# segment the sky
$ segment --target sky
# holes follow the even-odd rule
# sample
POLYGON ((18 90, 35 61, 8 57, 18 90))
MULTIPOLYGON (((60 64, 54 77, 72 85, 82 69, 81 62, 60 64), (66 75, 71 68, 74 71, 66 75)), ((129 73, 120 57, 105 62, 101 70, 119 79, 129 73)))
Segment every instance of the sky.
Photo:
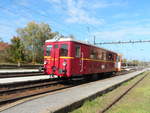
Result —
MULTIPOLYGON (((56 31, 65 36, 74 35, 77 40, 90 41, 88 42, 93 43, 93 38, 95 35, 97 43, 102 42, 110 42, 136 40, 150 40, 150 6, 149 8, 150 1, 148 0, 90 0, 0 0, 0 36, 4 42, 10 43, 10 39, 14 36, 17 36, 16 30, 19 28, 22 28, 26 26, 28 22, 33 21, 39 23, 43 22, 49 24, 52 29, 55 33, 56 31)), ((107 45, 99 45, 102 47, 110 50, 115 51, 123 55, 123 58, 130 60, 135 60, 150 61, 150 53, 149 51, 150 47, 150 43, 142 43, 138 44, 129 44, 107 45)))

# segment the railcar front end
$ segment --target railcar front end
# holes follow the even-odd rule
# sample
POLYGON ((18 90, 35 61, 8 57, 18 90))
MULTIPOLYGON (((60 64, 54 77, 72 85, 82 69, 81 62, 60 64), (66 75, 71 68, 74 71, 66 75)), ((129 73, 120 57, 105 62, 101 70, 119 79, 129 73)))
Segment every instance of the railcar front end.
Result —
POLYGON ((70 65, 70 60, 73 58, 68 56, 70 56, 69 48, 70 46, 70 42, 63 42, 65 41, 59 42, 52 42, 48 41, 45 43, 44 58, 44 73, 50 75, 56 75, 62 77, 70 77, 69 67, 70 65))

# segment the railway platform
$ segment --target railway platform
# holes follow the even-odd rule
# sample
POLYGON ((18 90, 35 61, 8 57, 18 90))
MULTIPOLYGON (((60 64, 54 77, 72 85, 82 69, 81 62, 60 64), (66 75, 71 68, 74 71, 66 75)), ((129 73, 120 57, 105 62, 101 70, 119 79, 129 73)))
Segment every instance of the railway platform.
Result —
POLYGON ((51 78, 47 75, 40 75, 39 77, 39 74, 41 74, 38 69, 8 69, 10 70, 6 69, 0 69, 0 84, 8 84, 20 82, 26 82, 31 81, 42 80, 51 78), (36 76, 28 76, 25 74, 32 74, 30 75, 34 74, 36 76), (19 75, 17 74, 21 74, 21 75, 14 77, 15 75, 19 75), (36 75, 37 73, 37 77, 36 75))
POLYGON ((27 82, 32 81, 43 80, 48 79, 51 77, 48 75, 39 75, 41 76, 36 76, 24 77, 20 77, 6 78, 0 78, 0 84, 3 84, 1 85, 6 84, 11 84, 19 82, 27 82))
POLYGON ((28 73, 39 72, 39 70, 37 69, 0 69, 0 74, 7 74, 20 73, 28 73))
POLYGON ((128 80, 145 71, 150 69, 143 69, 145 70, 138 71, 123 75, 117 76, 94 82, 89 83, 66 89, 52 93, 47 94, 46 96, 42 96, 39 98, 33 99, 29 101, 25 101, 20 104, 15 105, 10 107, 11 108, 1 110, 1 113, 54 113, 65 113, 69 111, 71 109, 73 109, 78 106, 82 105, 82 104, 86 99, 93 98, 98 95, 101 94, 102 94, 108 90, 111 90, 112 88, 117 86, 123 82, 128 80))

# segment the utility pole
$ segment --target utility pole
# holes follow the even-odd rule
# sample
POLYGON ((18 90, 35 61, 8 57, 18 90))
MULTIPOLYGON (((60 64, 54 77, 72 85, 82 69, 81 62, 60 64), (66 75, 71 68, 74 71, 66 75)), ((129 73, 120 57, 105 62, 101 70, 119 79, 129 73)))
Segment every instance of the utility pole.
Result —
POLYGON ((90 28, 87 26, 88 37, 90 40, 90 28))
POLYGON ((94 38, 94 45, 96 45, 95 40, 96 36, 95 38, 95 34, 93 38, 94 38))

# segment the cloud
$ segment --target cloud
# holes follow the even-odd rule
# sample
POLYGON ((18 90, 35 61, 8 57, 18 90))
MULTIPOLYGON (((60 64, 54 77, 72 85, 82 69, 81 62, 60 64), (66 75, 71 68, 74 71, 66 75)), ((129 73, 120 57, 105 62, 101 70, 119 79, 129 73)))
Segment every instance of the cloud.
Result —
POLYGON ((47 2, 54 6, 54 7, 58 8, 62 7, 63 3, 63 0, 45 0, 45 2, 47 2))
POLYGON ((102 18, 97 18, 96 15, 94 15, 96 11, 96 9, 101 8, 103 8, 115 6, 122 6, 127 4, 127 2, 126 1, 122 2, 123 1, 114 2, 110 2, 106 1, 108 2, 101 0, 102 1, 95 0, 92 2, 90 2, 86 0, 45 0, 48 2, 60 11, 59 12, 63 13, 63 15, 67 15, 65 17, 65 22, 70 23, 86 24, 97 25, 101 25, 106 23, 104 19, 102 18))
POLYGON ((14 5, 17 4, 23 6, 29 6, 31 4, 31 0, 30 2, 27 0, 21 0, 17 1, 19 0, 15 0, 13 1, 14 5))
POLYGON ((15 30, 11 28, 13 27, 11 26, 1 25, 0 28, 0 36, 2 39, 3 40, 6 42, 10 42, 10 38, 14 35, 15 35, 15 30), (9 32, 8 33, 8 31, 9 31, 9 32))
POLYGON ((90 24, 103 24, 104 22, 104 20, 102 19, 98 19, 92 15, 91 15, 85 10, 83 6, 84 6, 84 2, 81 0, 80 1, 68 0, 67 3, 67 9, 68 19, 67 17, 66 22, 73 23, 78 23, 83 24, 81 23, 85 24, 83 23, 90 24))
POLYGON ((124 6, 128 4, 127 2, 111 2, 101 1, 97 1, 99 2, 95 1, 97 2, 93 3, 92 7, 95 8, 105 8, 115 6, 124 6))
POLYGON ((48 2, 53 5, 53 6, 59 10, 59 14, 60 12, 64 14, 62 15, 65 15, 65 22, 70 23, 86 24, 102 24, 104 23, 104 19, 100 18, 96 18, 93 14, 90 13, 93 11, 89 11, 90 9, 90 7, 85 6, 87 5, 87 1, 83 0, 45 0, 48 2))
POLYGON ((49 0, 52 2, 57 3, 61 3, 62 0, 49 0))
POLYGON ((138 17, 141 15, 138 13, 129 14, 125 13, 120 13, 118 14, 113 15, 113 18, 118 19, 133 18, 138 17))

